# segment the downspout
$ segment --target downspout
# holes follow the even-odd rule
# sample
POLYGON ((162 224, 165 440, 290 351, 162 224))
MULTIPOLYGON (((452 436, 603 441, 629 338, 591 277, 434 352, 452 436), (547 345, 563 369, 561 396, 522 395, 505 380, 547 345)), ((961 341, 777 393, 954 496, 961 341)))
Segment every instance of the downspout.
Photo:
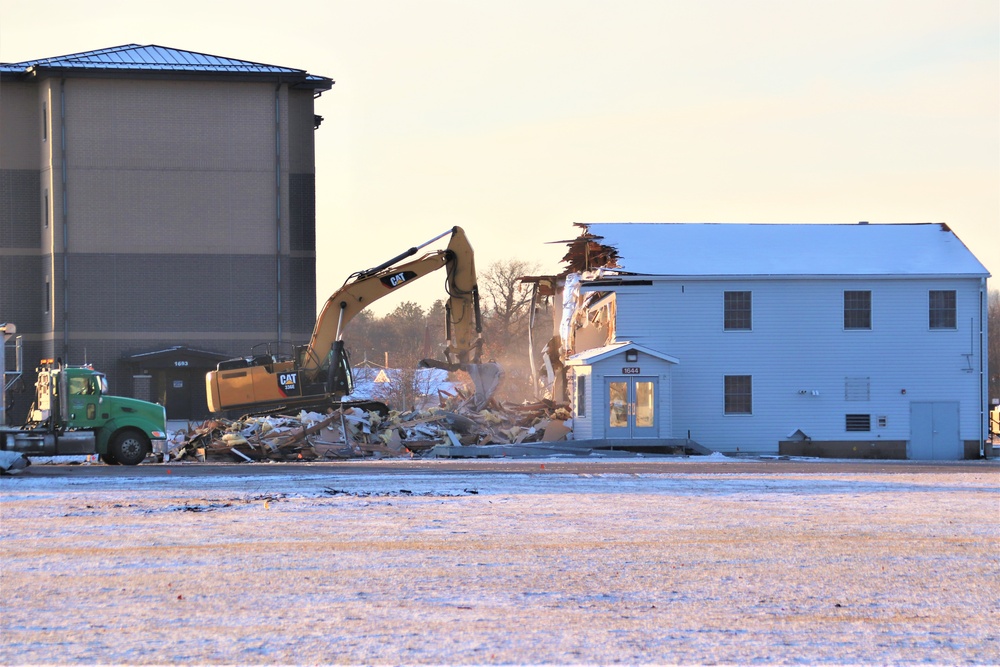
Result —
POLYGON ((280 78, 275 90, 275 159, 276 233, 276 298, 277 342, 282 342, 282 214, 281 183, 282 179, 281 168, 281 130, 280 93, 282 84, 280 78))
POLYGON ((984 347, 986 336, 987 317, 983 317, 986 306, 986 279, 982 277, 979 295, 980 304, 979 315, 980 319, 979 334, 980 349, 979 350, 980 414, 979 427, 980 431, 979 446, 979 459, 985 458, 985 443, 986 433, 985 428, 987 416, 986 403, 988 399, 988 386, 984 367, 986 348, 984 347))
POLYGON ((67 184, 68 180, 67 153, 65 89, 65 78, 60 80, 60 132, 61 144, 60 148, 61 170, 62 205, 62 232, 63 242, 62 255, 63 273, 62 278, 63 314, 63 357, 69 360, 69 281, 68 258, 69 247, 68 226, 68 199, 67 184))

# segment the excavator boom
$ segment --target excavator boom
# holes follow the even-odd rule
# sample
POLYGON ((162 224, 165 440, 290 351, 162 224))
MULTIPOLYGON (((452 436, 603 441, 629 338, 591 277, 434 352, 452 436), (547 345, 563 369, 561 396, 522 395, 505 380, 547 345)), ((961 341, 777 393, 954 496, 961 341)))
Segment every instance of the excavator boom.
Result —
POLYGON ((453 363, 477 363, 481 352, 481 325, 473 250, 462 227, 456 227, 374 268, 352 274, 341 288, 327 299, 316 322, 302 365, 305 372, 322 367, 335 341, 342 340, 343 329, 355 316, 371 304, 399 288, 441 268, 448 269, 446 288, 449 298, 446 305, 448 337, 447 355, 453 363), (449 234, 452 234, 447 249, 429 252, 417 259, 403 264, 397 264, 401 260, 415 255, 420 249, 449 234))
POLYGON ((264 355, 239 358, 222 362, 206 378, 209 409, 213 412, 228 410, 261 411, 276 407, 325 404, 338 401, 351 392, 350 367, 342 340, 344 328, 357 314, 382 297, 438 269, 445 268, 447 272, 446 288, 449 299, 446 304, 447 322, 446 363, 432 362, 428 365, 468 370, 477 383, 477 403, 485 403, 500 378, 499 366, 480 373, 478 368, 462 368, 479 365, 482 345, 480 312, 473 250, 463 229, 458 226, 375 267, 351 274, 340 289, 327 299, 318 317, 308 345, 291 360, 282 360, 264 355), (421 249, 450 234, 447 249, 429 251, 413 260, 399 263, 419 253, 421 249), (477 380, 483 374, 491 379, 489 388, 477 380))

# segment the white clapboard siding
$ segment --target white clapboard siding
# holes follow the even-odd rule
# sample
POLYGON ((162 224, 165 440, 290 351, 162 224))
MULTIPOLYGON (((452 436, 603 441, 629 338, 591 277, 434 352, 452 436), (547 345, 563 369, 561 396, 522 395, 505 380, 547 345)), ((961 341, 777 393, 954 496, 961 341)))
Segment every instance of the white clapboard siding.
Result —
POLYGON ((595 414, 594 388, 594 379, 589 366, 576 366, 571 369, 571 399, 575 412, 573 427, 573 436, 575 440, 588 440, 594 438, 592 420, 595 414), (576 400, 580 395, 577 388, 579 383, 585 383, 586 387, 584 395, 584 400, 582 405, 576 400))
POLYGON ((617 287, 617 340, 628 340, 677 358, 680 363, 672 369, 672 437, 689 437, 719 451, 775 453, 780 441, 798 429, 814 440, 910 440, 910 402, 915 401, 959 401, 961 440, 977 440, 981 434, 980 322, 982 281, 978 278, 861 277, 685 279, 657 276, 650 285, 617 287), (753 379, 753 415, 724 415, 723 386, 725 375, 750 375, 753 379), (843 330, 843 294, 846 289, 872 291, 872 330, 843 330), (928 319, 929 290, 956 290, 958 326, 953 330, 930 330, 928 319), (752 291, 752 331, 724 331, 724 291, 752 291), (847 432, 845 425, 846 413, 871 414, 872 428, 870 433, 847 432), (867 400, 850 400, 844 389, 849 377, 854 399, 869 391, 867 400), (878 426, 878 417, 886 417, 885 427, 878 426))

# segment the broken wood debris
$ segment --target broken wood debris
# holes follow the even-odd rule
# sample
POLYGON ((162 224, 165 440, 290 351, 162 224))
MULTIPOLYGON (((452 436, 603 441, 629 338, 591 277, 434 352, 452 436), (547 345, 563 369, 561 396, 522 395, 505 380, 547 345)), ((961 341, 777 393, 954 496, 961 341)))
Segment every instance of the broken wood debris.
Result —
POLYGON ((331 408, 324 414, 309 412, 244 417, 236 420, 211 419, 199 424, 189 423, 188 428, 171 433, 162 456, 164 461, 228 461, 249 462, 272 461, 306 461, 369 458, 415 458, 440 456, 442 451, 458 448, 488 445, 515 445, 566 440, 572 433, 568 406, 545 400, 528 404, 500 404, 493 400, 482 410, 474 410, 472 399, 459 396, 442 396, 441 405, 427 410, 389 413, 388 417, 356 407, 331 408))

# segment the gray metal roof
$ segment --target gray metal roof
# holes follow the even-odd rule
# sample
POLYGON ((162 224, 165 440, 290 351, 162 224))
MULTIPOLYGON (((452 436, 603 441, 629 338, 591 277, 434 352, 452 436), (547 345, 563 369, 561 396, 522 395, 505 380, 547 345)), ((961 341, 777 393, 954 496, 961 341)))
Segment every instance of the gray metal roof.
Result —
POLYGON ((303 70, 217 56, 156 45, 129 44, 114 47, 15 63, 0 63, 0 73, 24 74, 29 75, 46 71, 77 72, 176 72, 266 75, 276 75, 293 80, 297 78, 316 87, 329 89, 333 82, 329 78, 309 74, 303 70))

